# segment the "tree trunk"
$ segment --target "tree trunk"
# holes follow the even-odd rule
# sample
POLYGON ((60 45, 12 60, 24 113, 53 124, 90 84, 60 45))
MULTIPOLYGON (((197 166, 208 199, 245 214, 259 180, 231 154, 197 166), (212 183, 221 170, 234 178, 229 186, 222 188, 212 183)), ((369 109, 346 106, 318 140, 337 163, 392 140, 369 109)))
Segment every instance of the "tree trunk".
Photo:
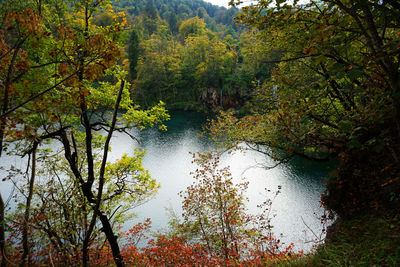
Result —
POLYGON ((0 248, 2 257, 1 262, 1 267, 5 267, 6 265, 6 255, 5 236, 5 209, 3 200, 1 194, 0 195, 0 248))
POLYGON ((122 80, 113 112, 113 116, 111 124, 104 146, 103 156, 99 176, 99 180, 98 191, 96 200, 96 204, 94 208, 94 213, 88 230, 84 242, 84 254, 83 263, 85 267, 87 263, 87 251, 89 239, 92 232, 96 223, 96 218, 98 214, 103 227, 102 230, 105 234, 110 245, 112 252, 114 260, 117 266, 124 266, 123 258, 120 252, 119 245, 117 240, 117 236, 114 235, 112 227, 108 218, 100 211, 100 207, 105 177, 104 177, 107 160, 109 149, 110 142, 114 131, 117 120, 117 116, 124 86, 125 82, 126 81, 122 80))
POLYGON ((109 220, 106 215, 100 213, 99 217, 103 227, 102 230, 105 234, 110 245, 110 247, 112 251, 114 261, 117 267, 121 267, 125 266, 122 255, 121 256, 119 245, 117 240, 117 236, 113 234, 113 230, 109 220))
POLYGON ((35 179, 36 167, 36 152, 38 144, 34 142, 32 150, 32 161, 31 174, 31 178, 29 182, 29 191, 26 203, 26 205, 23 224, 22 236, 23 250, 23 254, 21 258, 21 261, 20 266, 26 266, 30 264, 30 251, 28 238, 29 236, 29 222, 28 224, 30 214, 30 210, 31 202, 33 195, 33 188, 35 179))

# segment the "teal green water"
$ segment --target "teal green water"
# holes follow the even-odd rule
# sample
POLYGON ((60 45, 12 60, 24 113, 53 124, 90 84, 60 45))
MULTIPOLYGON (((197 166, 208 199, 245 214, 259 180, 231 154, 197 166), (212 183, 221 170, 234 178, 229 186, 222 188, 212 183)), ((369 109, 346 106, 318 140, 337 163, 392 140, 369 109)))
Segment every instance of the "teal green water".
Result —
MULTIPOLYGON (((313 232, 319 236, 323 230, 318 217, 324 212, 320 205, 320 194, 324 191, 324 186, 321 180, 325 179, 330 168, 325 164, 317 163, 298 158, 288 164, 279 166, 271 170, 267 170, 261 166, 272 165, 272 160, 263 155, 253 151, 242 153, 223 154, 221 164, 225 166, 230 166, 234 179, 238 182, 245 178, 250 182, 247 194, 249 201, 247 205, 248 211, 253 214, 258 212, 256 206, 266 200, 265 188, 275 191, 278 186, 282 186, 281 192, 272 204, 274 232, 277 236, 281 234, 280 240, 287 243, 294 242, 298 249, 308 250, 313 245, 309 241, 315 238, 313 232)), ((144 159, 144 165, 162 185, 157 197, 134 209, 139 217, 127 225, 128 226, 146 218, 151 218, 154 230, 167 229, 169 219, 166 209, 173 209, 177 215, 181 213, 179 193, 192 183, 192 178, 190 174, 196 167, 191 162, 192 158, 189 152, 208 151, 214 149, 213 144, 204 137, 200 138, 198 136, 202 129, 202 125, 206 122, 206 117, 201 114, 186 112, 176 112, 171 114, 171 120, 165 124, 169 131, 163 132, 156 129, 150 129, 138 134, 138 143, 124 136, 117 136, 112 140, 113 156, 117 156, 125 152, 130 152, 135 147, 148 150, 144 159)))
MULTIPOLYGON (((277 216, 272 218, 273 230, 276 235, 282 234, 281 240, 287 243, 294 242, 298 249, 308 250, 314 244, 307 242, 315 238, 312 232, 318 235, 322 232, 322 227, 318 218, 324 211, 320 206, 320 194, 324 191, 324 186, 321 180, 326 178, 330 167, 325 164, 317 163, 298 158, 288 164, 279 166, 271 170, 267 170, 261 166, 273 164, 270 159, 259 153, 250 150, 245 153, 237 152, 223 155, 221 159, 221 165, 229 166, 236 182, 242 182, 243 178, 250 182, 246 195, 249 199, 247 205, 249 213, 257 213, 257 205, 262 203, 269 197, 265 192, 264 188, 275 191, 278 186, 282 186, 281 193, 274 201, 272 207, 272 214, 277 216)), ((213 150, 214 146, 206 137, 199 138, 198 135, 207 119, 204 115, 190 112, 176 112, 171 114, 172 119, 166 123, 169 131, 163 132, 153 128, 142 132, 133 129, 131 133, 138 137, 138 142, 122 134, 115 135, 112 140, 112 152, 110 156, 110 160, 118 158, 124 153, 131 153, 136 148, 147 150, 143 164, 161 184, 161 188, 155 198, 134 209, 138 217, 124 226, 128 227, 146 218, 151 218, 154 230, 167 229, 169 217, 165 209, 173 209, 177 215, 181 213, 181 200, 177 194, 193 182, 190 172, 195 170, 196 166, 191 163, 192 157, 188 152, 200 152, 213 150)), ((18 157, 12 157, 2 156, 0 166, 13 166, 24 168, 26 161, 18 157)), ((12 191, 12 184, 8 182, 1 182, 0 192, 6 200, 12 191)), ((5 175, 4 171, 0 170, 0 174, 5 175)))

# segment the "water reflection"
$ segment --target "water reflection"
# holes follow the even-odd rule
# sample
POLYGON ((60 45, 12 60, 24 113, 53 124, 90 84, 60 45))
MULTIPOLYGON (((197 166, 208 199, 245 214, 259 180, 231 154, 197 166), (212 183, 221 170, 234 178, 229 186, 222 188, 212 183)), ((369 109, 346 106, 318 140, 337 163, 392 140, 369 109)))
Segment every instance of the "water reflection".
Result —
MULTIPOLYGON (((283 233, 282 241, 287 243, 294 242, 297 248, 308 250, 313 244, 305 242, 314 238, 310 229, 318 235, 321 231, 322 227, 318 218, 323 211, 320 207, 320 195, 323 191, 324 187, 321 180, 326 178, 327 172, 327 164, 319 164, 301 159, 295 159, 288 164, 282 165, 270 170, 263 169, 260 165, 271 163, 266 156, 251 150, 244 153, 236 152, 229 154, 224 154, 221 160, 222 165, 229 166, 234 177, 239 183, 245 176, 250 182, 247 194, 249 199, 248 208, 249 212, 253 213, 257 212, 256 205, 262 203, 267 198, 264 187, 274 191, 280 186, 282 186, 281 192, 275 200, 272 207, 276 216, 272 220, 275 234, 283 233)), ((112 139, 113 159, 124 153, 130 153, 134 148, 147 149, 143 164, 161 184, 161 188, 157 196, 135 210, 139 218, 151 218, 155 229, 167 228, 169 219, 165 209, 172 207, 177 214, 181 213, 180 205, 181 201, 177 194, 193 182, 190 173, 197 166, 191 165, 192 157, 189 152, 203 151, 209 151, 213 149, 213 145, 204 138, 197 138, 198 134, 201 130, 201 124, 205 122, 205 117, 195 113, 172 113, 172 120, 167 123, 168 132, 162 132, 155 129, 146 130, 138 135, 138 143, 125 136, 117 135, 112 139)))

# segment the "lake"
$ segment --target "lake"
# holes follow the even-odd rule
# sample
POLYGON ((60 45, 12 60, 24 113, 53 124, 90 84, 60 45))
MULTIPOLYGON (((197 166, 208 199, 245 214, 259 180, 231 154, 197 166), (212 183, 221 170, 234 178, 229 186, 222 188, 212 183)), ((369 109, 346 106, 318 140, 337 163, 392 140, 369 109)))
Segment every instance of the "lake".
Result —
MULTIPOLYGON (((327 164, 317 163, 298 158, 293 160, 289 163, 270 170, 260 167, 272 162, 265 155, 252 151, 247 151, 246 153, 236 152, 230 154, 226 153, 221 158, 221 167, 229 165, 235 181, 242 182, 244 177, 250 182, 246 195, 249 199, 247 206, 249 212, 253 214, 258 212, 256 206, 273 195, 266 195, 264 188, 275 191, 278 186, 282 187, 281 192, 272 203, 272 214, 276 215, 272 220, 273 230, 276 236, 282 235, 280 239, 287 244, 293 242, 296 248, 307 251, 314 245, 309 241, 315 238, 313 232, 318 235, 322 232, 322 226, 318 217, 323 214, 323 210, 320 206, 320 195, 324 189, 323 179, 326 179, 329 170, 327 164)), ((167 229, 169 218, 167 209, 173 210, 177 215, 181 214, 181 200, 178 194, 193 182, 190 172, 196 170, 196 165, 191 164, 192 158, 190 152, 201 152, 214 150, 214 145, 207 138, 198 136, 202 129, 202 125, 206 122, 206 117, 202 114, 187 112, 175 112, 170 115, 172 119, 166 123, 169 131, 165 132, 155 129, 149 129, 142 132, 132 130, 133 134, 138 137, 139 143, 125 135, 120 134, 113 137, 110 159, 117 159, 124 153, 132 153, 134 147, 147 150, 143 163, 157 181, 161 183, 161 187, 156 197, 136 208, 137 218, 126 223, 124 227, 127 228, 146 218, 151 218, 153 225, 153 230, 159 231, 167 229)), ((13 165, 23 169, 26 161, 18 157, 12 157, 2 156, 0 165, 5 166, 13 165)), ((12 187, 9 182, 1 182, 0 190, 5 201, 12 187)), ((4 171, 0 171, 3 177, 4 171)))
MULTIPOLYGON (((322 226, 318 217, 323 214, 323 210, 320 206, 320 195, 324 189, 322 180, 326 179, 329 169, 327 164, 317 163, 298 158, 293 160, 289 163, 270 170, 260 167, 272 162, 265 155, 252 151, 244 153, 238 152, 224 154, 221 159, 222 166, 229 166, 236 182, 241 182, 244 176, 250 183, 246 194, 250 200, 247 206, 249 212, 255 214, 257 210, 256 206, 267 199, 264 187, 274 192, 280 184, 282 187, 281 192, 272 203, 273 212, 276 216, 272 219, 273 229, 276 236, 283 235, 279 238, 288 244, 292 241, 297 249, 309 250, 313 244, 310 240, 315 238, 313 232, 319 236, 322 230, 322 226)), ((192 158, 189 152, 201 152, 214 150, 214 146, 206 137, 198 138, 206 119, 204 115, 188 112, 173 112, 170 120, 166 124, 168 131, 164 132, 154 129, 134 133, 138 136, 139 143, 126 136, 116 135, 112 140, 112 158, 118 158, 124 153, 129 153, 135 148, 146 149, 146 153, 143 164, 157 181, 161 183, 161 188, 155 198, 135 209, 138 219, 128 223, 127 227, 146 218, 151 218, 153 225, 153 230, 167 229, 169 218, 167 209, 172 209, 177 214, 181 214, 181 199, 177 194, 193 182, 190 172, 196 170, 196 165, 191 164, 192 158)))

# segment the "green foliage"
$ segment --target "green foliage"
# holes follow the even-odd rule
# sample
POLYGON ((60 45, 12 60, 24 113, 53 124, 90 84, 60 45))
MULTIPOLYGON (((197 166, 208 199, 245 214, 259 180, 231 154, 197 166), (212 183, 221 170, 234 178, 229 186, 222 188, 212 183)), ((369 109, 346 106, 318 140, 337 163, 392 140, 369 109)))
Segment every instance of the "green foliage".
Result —
POLYGON ((104 194, 104 198, 110 200, 103 202, 105 206, 108 206, 108 210, 112 210, 111 206, 119 204, 117 205, 122 206, 122 211, 124 216, 122 221, 120 218, 122 214, 118 214, 119 216, 113 215, 122 223, 130 218, 126 212, 126 211, 141 204, 157 193, 157 191, 160 186, 153 177, 152 178, 147 170, 143 168, 142 163, 145 152, 141 151, 135 150, 132 156, 124 155, 114 163, 107 164, 105 176, 108 186, 104 194), (108 202, 113 204, 108 204, 108 202))
POLYGON ((161 102, 155 106, 148 110, 140 110, 130 109, 125 113, 123 117, 126 124, 127 122, 128 127, 137 127, 142 130, 146 128, 151 127, 158 124, 160 129, 166 130, 166 127, 161 123, 164 121, 169 120, 169 115, 165 111, 165 104, 161 102))
POLYGON ((399 6, 391 2, 378 4, 374 1, 326 1, 302 4, 290 3, 286 1, 259 1, 254 5, 243 7, 243 13, 237 16, 238 21, 254 29, 253 34, 243 34, 243 69, 250 73, 260 70, 257 76, 261 77, 252 106, 253 114, 239 119, 232 113, 224 113, 210 126, 210 130, 217 140, 229 147, 236 147, 243 142, 256 149, 261 145, 271 147, 265 153, 282 163, 295 155, 315 160, 329 160, 343 155, 344 159, 339 165, 338 175, 333 174, 328 182, 327 193, 323 200, 326 205, 344 218, 355 213, 369 212, 372 206, 379 210, 398 210, 398 204, 390 200, 388 192, 398 195, 400 184, 397 178, 400 172, 399 166, 400 144, 399 132, 400 102, 398 96, 399 88, 399 57, 394 47, 398 44, 400 24, 397 18, 399 6), (263 68, 273 68, 263 74, 263 68), (252 43, 256 52, 253 56, 252 43), (256 57, 262 53, 265 57, 256 57))
MULTIPOLYGON (((39 251, 41 247, 53 246, 54 253, 58 255, 58 259, 62 259, 67 262, 79 262, 82 251, 82 243, 88 230, 88 222, 93 215, 93 211, 85 197, 82 193, 78 182, 68 167, 68 163, 61 152, 48 149, 40 150, 37 173, 39 179, 34 188, 35 193, 32 203, 31 215, 33 219, 29 222, 32 228, 30 233, 32 242, 31 246, 35 251, 39 251)), ((105 177, 107 186, 103 195, 101 209, 112 218, 112 223, 117 225, 129 220, 134 214, 132 209, 155 194, 160 186, 142 166, 142 160, 145 152, 135 151, 132 156, 124 155, 114 163, 107 164, 105 177)), ((104 140, 99 134, 94 141, 96 149, 95 158, 95 165, 100 166, 101 150, 104 140)), ((17 223, 19 216, 24 210, 24 198, 19 198, 16 202, 17 208, 12 216, 17 223)), ((103 243, 100 227, 96 226, 90 242, 97 245, 103 243)), ((88 175, 84 167, 86 159, 83 153, 78 164, 81 168, 82 175, 88 175)), ((16 184, 20 184, 19 178, 21 171, 15 170, 10 174, 16 184)), ((79 147, 84 146, 84 134, 76 134, 76 142, 79 147)), ((19 228, 17 228, 11 233, 16 240, 19 228)), ((26 188, 22 184, 20 188, 26 188)), ((97 167, 96 172, 101 168, 97 167)))
POLYGON ((137 72, 136 68, 139 56, 139 37, 136 31, 134 30, 133 30, 130 37, 129 42, 128 53, 130 77, 133 80, 135 80, 137 76, 137 72))
POLYGON ((194 18, 183 22, 180 28, 180 36, 184 37, 183 43, 172 39, 170 35, 161 34, 153 35, 147 40, 143 40, 140 44, 142 53, 138 60, 137 71, 138 75, 135 84, 135 98, 145 105, 154 104, 160 99, 165 102, 170 106, 180 106, 175 104, 181 102, 196 106, 200 101, 204 101, 204 95, 209 88, 222 90, 224 94, 232 95, 236 93, 236 85, 237 81, 233 78, 237 60, 237 53, 234 45, 228 46, 222 41, 218 39, 215 35, 205 28, 204 21, 198 18, 194 18))
POLYGON ((66 257, 74 256, 77 262, 87 265, 90 243, 99 236, 99 224, 109 243, 117 267, 123 265, 113 221, 121 220, 124 213, 118 210, 117 201, 130 201, 130 206, 139 204, 156 192, 158 185, 142 167, 143 152, 136 152, 130 156, 124 156, 114 164, 107 161, 111 137, 115 131, 125 132, 132 127, 144 128, 158 124, 162 128, 161 122, 169 117, 162 103, 146 111, 140 110, 130 97, 129 83, 125 83, 127 72, 117 65, 127 36, 121 32, 128 22, 123 13, 115 13, 109 1, 84 1, 64 2, 40 1, 16 11, 4 11, 1 15, 4 21, 0 37, 2 49, 5 53, 1 65, 0 74, 6 81, 2 86, 0 134, 2 143, 4 138, 18 144, 8 153, 31 157, 29 161, 32 165, 27 167, 28 185, 25 193, 23 216, 21 225, 23 253, 21 257, 21 264, 29 263, 33 249, 50 243, 66 257), (43 150, 39 160, 36 156, 37 148, 41 148, 45 140, 51 140, 55 146, 60 145, 61 150, 54 156, 50 150, 43 150), (91 18, 97 14, 107 14, 111 18, 109 22, 94 24, 91 18), (39 224, 40 234, 43 242, 36 244, 36 233, 28 225, 39 224), (74 208, 69 209, 69 199, 74 204, 74 208), (38 178, 41 183, 34 185, 38 178), (106 136, 100 136, 101 130, 106 136))
POLYGON ((138 75, 135 84, 135 90, 134 92, 136 99, 147 106, 156 103, 161 100, 170 103, 176 101, 178 96, 178 90, 180 87, 181 74, 179 70, 182 61, 180 49, 182 49, 181 45, 177 41, 169 39, 162 35, 154 35, 148 40, 142 41, 140 45, 143 52, 138 61, 137 70, 138 75))
POLYGON ((132 16, 126 20, 134 29, 135 34, 131 33, 131 39, 127 41, 128 51, 127 63, 130 67, 130 75, 133 85, 131 93, 136 102, 145 107, 149 107, 161 101, 165 102, 167 106, 175 108, 183 106, 187 108, 199 110, 214 109, 220 105, 224 107, 239 107, 242 102, 241 98, 249 94, 251 83, 251 78, 241 79, 242 75, 237 75, 237 70, 238 30, 233 22, 233 16, 239 12, 236 8, 227 9, 218 7, 196 0, 178 2, 171 0, 160 0, 152 2, 138 1, 133 2, 125 1, 114 2, 114 8, 132 16), (200 51, 186 51, 185 47, 189 46, 187 39, 193 37, 209 38, 201 45, 202 54, 193 64, 189 62, 194 55, 188 53, 195 53, 200 51), (211 89, 216 92, 214 99, 208 99, 206 91, 211 89))
MULTIPOLYGON (((164 20, 171 21, 168 19, 172 13, 176 15, 177 20, 182 21, 197 16, 208 19, 210 23, 218 24, 223 27, 226 25, 236 27, 233 18, 240 11, 235 8, 226 9, 226 8, 213 5, 204 1, 196 0, 155 0, 151 2, 153 9, 151 13, 157 12, 164 20)), ((137 16, 147 11, 149 6, 148 1, 140 0, 131 1, 129 0, 120 0, 112 2, 115 7, 127 10, 132 16, 137 16)), ((175 26, 174 23, 169 24, 171 28, 175 26)))
POLYGON ((190 36, 199 36, 204 34, 205 32, 205 27, 206 25, 203 20, 197 17, 195 17, 182 22, 179 28, 179 33, 182 39, 185 39, 190 36))

